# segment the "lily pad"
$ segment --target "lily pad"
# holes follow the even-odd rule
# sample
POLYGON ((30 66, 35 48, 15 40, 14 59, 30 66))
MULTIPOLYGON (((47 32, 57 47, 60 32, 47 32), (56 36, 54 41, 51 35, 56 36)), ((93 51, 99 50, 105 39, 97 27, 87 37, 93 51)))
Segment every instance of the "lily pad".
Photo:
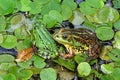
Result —
POLYGON ((88 76, 90 74, 91 70, 91 69, 90 65, 86 62, 82 62, 78 65, 77 69, 80 76, 88 76))
POLYGON ((3 47, 9 49, 14 48, 17 44, 17 38, 15 36, 11 35, 7 35, 7 37, 6 37, 1 45, 3 47))
POLYGON ((102 64, 101 67, 102 72, 104 72, 106 74, 111 74, 113 70, 113 67, 111 65, 107 64, 102 64))
POLYGON ((103 41, 110 40, 112 39, 114 35, 114 30, 113 32, 112 28, 108 27, 100 27, 95 30, 95 31, 98 38, 103 41))
POLYGON ((4 55, 0 55, 0 63, 10 62, 14 62, 14 59, 16 59, 12 56, 8 54, 2 54, 4 55))
POLYGON ((41 73, 40 71, 40 76, 41 80, 56 80, 57 79, 57 75, 56 71, 52 68, 45 68, 47 69, 42 69, 41 73))

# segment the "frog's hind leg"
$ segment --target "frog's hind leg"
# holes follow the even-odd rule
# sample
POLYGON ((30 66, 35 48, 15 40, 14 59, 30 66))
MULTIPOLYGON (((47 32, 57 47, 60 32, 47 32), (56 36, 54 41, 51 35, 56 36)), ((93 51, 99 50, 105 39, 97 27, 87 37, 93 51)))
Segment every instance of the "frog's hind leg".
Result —
POLYGON ((75 55, 73 55, 72 47, 67 47, 65 46, 67 50, 69 53, 67 54, 63 54, 65 53, 61 54, 62 57, 67 58, 71 58, 75 55))

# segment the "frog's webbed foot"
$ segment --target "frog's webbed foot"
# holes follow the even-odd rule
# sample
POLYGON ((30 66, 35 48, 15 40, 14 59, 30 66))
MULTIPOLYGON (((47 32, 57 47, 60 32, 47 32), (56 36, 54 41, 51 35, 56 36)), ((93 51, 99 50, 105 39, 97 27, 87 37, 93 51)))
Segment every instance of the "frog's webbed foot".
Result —
POLYGON ((69 47, 66 47, 66 48, 69 53, 68 54, 62 53, 61 56, 65 58, 71 58, 75 55, 73 55, 72 47, 67 48, 69 47))

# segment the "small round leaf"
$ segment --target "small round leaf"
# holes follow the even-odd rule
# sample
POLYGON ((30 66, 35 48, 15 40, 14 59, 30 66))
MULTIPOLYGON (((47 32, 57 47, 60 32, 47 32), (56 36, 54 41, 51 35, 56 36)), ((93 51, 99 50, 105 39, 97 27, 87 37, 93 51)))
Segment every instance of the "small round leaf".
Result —
POLYGON ((102 64, 101 67, 102 72, 104 72, 106 74, 111 74, 113 69, 111 65, 106 64, 102 64))
POLYGON ((40 76, 41 80, 56 80, 57 79, 57 75, 56 71, 52 68, 45 68, 47 69, 42 69, 41 73, 40 71, 40 76))
POLYGON ((5 48, 10 49, 15 47, 17 43, 17 38, 15 36, 11 35, 7 35, 7 37, 6 37, 1 45, 1 46, 5 48))
POLYGON ((4 80, 16 80, 16 79, 15 75, 14 75, 10 73, 9 73, 5 76, 4 80))
POLYGON ((86 62, 82 62, 78 65, 77 69, 80 76, 88 76, 90 74, 91 70, 91 69, 90 65, 86 62))
POLYGON ((112 39, 114 35, 114 30, 113 32, 112 28, 108 27, 100 27, 95 30, 95 31, 97 35, 97 36, 100 40, 104 41, 112 39))

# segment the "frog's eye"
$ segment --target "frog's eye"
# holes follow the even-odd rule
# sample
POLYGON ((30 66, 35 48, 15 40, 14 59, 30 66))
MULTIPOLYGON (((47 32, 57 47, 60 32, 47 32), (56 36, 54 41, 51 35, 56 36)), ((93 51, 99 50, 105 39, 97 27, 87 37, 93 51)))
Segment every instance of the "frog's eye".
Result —
POLYGON ((63 35, 62 38, 65 39, 68 37, 65 35, 63 35))

